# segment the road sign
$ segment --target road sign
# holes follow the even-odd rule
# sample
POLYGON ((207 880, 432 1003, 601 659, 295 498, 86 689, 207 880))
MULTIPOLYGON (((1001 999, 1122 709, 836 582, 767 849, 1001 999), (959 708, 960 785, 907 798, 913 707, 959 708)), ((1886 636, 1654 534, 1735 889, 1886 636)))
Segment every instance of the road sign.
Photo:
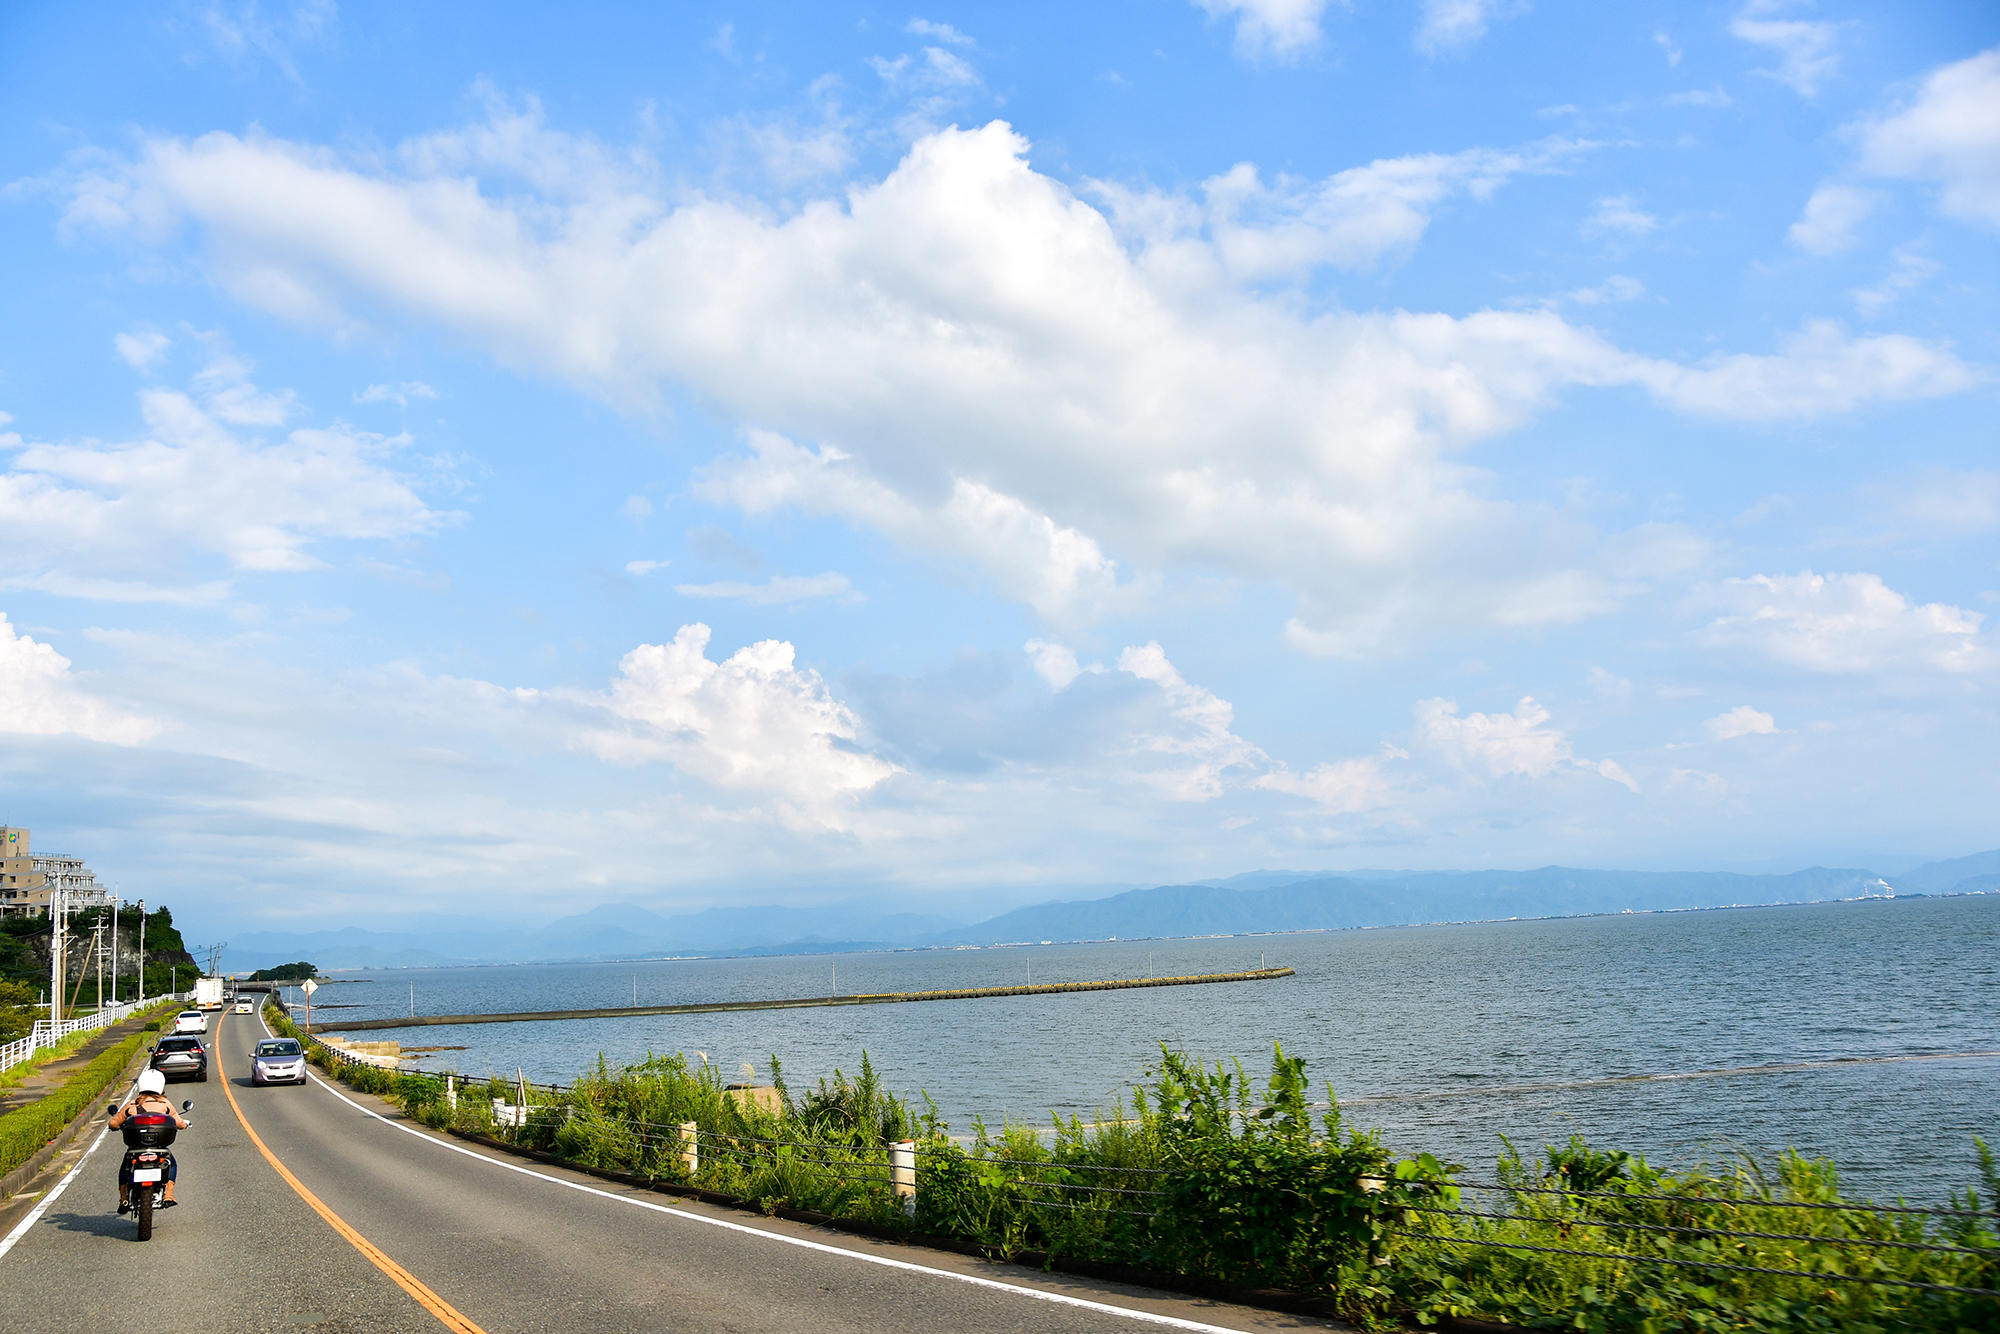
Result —
POLYGON ((310 997, 319 987, 317 981, 309 978, 300 984, 300 990, 310 997))

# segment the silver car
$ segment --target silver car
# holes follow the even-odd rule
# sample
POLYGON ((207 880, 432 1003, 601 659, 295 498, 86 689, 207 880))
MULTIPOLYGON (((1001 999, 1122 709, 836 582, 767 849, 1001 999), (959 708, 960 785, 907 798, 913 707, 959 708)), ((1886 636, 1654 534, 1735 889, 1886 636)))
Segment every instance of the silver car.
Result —
POLYGON ((255 1085, 286 1083, 304 1084, 307 1079, 307 1062, 301 1045, 296 1039, 276 1038, 258 1042, 252 1054, 251 1082, 255 1085))

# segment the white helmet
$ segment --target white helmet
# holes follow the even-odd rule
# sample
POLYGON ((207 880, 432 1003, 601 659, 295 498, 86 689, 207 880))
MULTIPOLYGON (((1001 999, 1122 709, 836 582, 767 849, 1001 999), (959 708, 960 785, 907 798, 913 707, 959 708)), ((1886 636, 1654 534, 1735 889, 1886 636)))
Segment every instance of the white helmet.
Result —
POLYGON ((166 1083, 164 1074, 157 1070, 150 1069, 141 1073, 136 1081, 135 1094, 164 1094, 166 1083))

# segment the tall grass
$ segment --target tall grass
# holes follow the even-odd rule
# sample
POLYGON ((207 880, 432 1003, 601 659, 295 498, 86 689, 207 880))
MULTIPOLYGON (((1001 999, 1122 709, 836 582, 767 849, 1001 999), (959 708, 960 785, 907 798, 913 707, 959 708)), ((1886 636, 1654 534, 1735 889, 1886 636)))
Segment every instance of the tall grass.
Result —
MULTIPOLYGON (((697 1186, 764 1206, 802 1209, 973 1242, 994 1256, 1037 1253, 1130 1263, 1185 1276, 1314 1294, 1362 1325, 1478 1316, 1531 1327, 1600 1331, 2000 1331, 2000 1298, 1850 1280, 1864 1278, 1949 1288, 2000 1287, 2000 1175, 1985 1144, 1976 1140, 1978 1184, 1952 1196, 1953 1216, 1901 1211, 1844 1196, 1833 1164, 1794 1155, 1671 1171, 1576 1140, 1527 1159, 1508 1145, 1486 1181, 1428 1155, 1396 1156, 1375 1133, 1347 1125, 1336 1104, 1313 1117, 1303 1062, 1279 1050, 1261 1085, 1237 1066, 1208 1065, 1165 1049, 1148 1083, 1092 1121, 1054 1119, 1048 1128, 973 1125, 968 1140, 953 1140, 927 1096, 915 1105, 891 1092, 870 1060, 795 1095, 773 1058, 778 1109, 762 1108, 727 1088, 717 1068, 675 1053, 616 1068, 603 1059, 566 1091, 532 1090, 524 1125, 500 1133, 575 1163, 697 1186), (917 1143, 917 1195, 911 1215, 890 1188, 889 1145, 917 1143), (682 1124, 697 1126, 698 1167, 687 1168, 682 1124)), ((493 1132, 492 1099, 514 1100, 515 1087, 497 1079, 445 1104, 442 1080, 327 1061, 341 1077, 389 1095, 430 1124, 493 1132)))

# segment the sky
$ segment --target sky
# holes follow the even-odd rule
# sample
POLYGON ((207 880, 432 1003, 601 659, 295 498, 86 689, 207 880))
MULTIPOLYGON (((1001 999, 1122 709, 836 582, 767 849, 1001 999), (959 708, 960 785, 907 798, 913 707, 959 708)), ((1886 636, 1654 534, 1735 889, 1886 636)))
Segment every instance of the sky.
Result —
POLYGON ((615 901, 659 909, 853 901, 974 918, 1033 899, 1275 868, 1890 866, 2000 846, 2000 262, 2000 10, 1980 0, 1600 4, 1551 0, 1117 0, 1101 5, 518 5, 307 3, 23 4, 0 15, 0 817, 213 934, 265 924, 378 926, 451 911, 547 918, 615 901))

